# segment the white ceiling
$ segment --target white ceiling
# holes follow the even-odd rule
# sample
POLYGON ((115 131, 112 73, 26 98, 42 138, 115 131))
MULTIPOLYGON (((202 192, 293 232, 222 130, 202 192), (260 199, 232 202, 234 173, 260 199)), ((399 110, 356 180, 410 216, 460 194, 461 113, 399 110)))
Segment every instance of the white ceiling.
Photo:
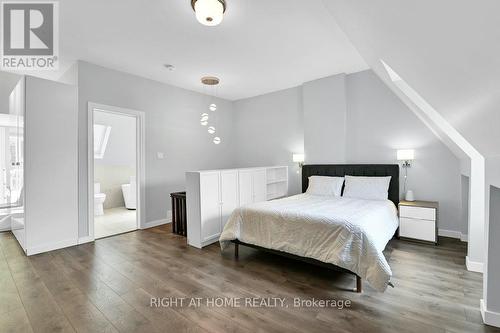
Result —
POLYGON ((348 73, 364 70, 368 67, 333 19, 321 0, 229 0, 224 20, 218 27, 206 27, 197 22, 188 0, 65 0, 60 2, 60 44, 62 69, 66 69, 73 60, 80 59, 111 68, 131 73, 192 90, 203 92, 203 88, 199 80, 203 75, 217 75, 222 80, 218 93, 220 97, 234 100, 258 95, 299 85, 307 81, 343 72, 348 73), (164 63, 173 64, 177 69, 171 73, 162 67, 164 63))
POLYGON ((373 69, 387 82, 388 77, 379 59, 386 62, 476 148, 485 156, 500 155, 500 9, 500 0, 463 1, 449 0, 426 0, 412 1, 390 0, 325 0, 325 4, 337 22, 369 65, 373 69))

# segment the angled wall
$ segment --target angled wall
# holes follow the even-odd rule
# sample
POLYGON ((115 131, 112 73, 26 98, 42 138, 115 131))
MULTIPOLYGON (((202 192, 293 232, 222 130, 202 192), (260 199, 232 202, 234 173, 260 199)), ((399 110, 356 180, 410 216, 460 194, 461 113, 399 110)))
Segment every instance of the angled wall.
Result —
MULTIPOLYGON (((494 0, 476 1, 456 1, 450 0, 436 1, 426 0, 415 2, 388 0, 365 1, 357 0, 326 0, 324 5, 367 63, 408 106, 418 113, 420 108, 413 108, 408 98, 397 93, 396 87, 380 62, 381 58, 396 71, 420 98, 434 110, 435 114, 443 119, 451 131, 441 129, 442 140, 452 148, 457 145, 470 159, 470 167, 461 169, 470 175, 470 192, 471 198, 469 231, 468 268, 474 270, 484 269, 484 313, 488 313, 488 285, 500 280, 488 280, 487 273, 490 259, 500 265, 499 257, 484 255, 489 243, 494 240, 489 232, 489 189, 493 179, 500 178, 500 168, 489 167, 500 154, 500 132, 498 126, 500 119, 498 108, 500 101, 500 53, 498 16, 500 2, 494 0), (457 132, 474 151, 469 151, 453 137, 452 132, 457 132)), ((432 130, 440 125, 431 119, 424 119, 432 130)), ((500 319, 493 324, 500 326, 500 319)))
MULTIPOLYGON (((378 77, 373 71, 364 71, 347 76, 347 152, 346 159, 348 163, 396 163, 396 150, 410 148, 415 150, 415 159, 412 163, 412 167, 408 169, 408 188, 413 190, 417 198, 423 200, 438 201, 440 205, 440 215, 439 228, 442 235, 460 238, 466 237, 467 232, 463 233, 460 222, 461 193, 460 180, 460 164, 458 159, 378 77)), ((401 182, 401 193, 403 196, 403 182, 401 182)))

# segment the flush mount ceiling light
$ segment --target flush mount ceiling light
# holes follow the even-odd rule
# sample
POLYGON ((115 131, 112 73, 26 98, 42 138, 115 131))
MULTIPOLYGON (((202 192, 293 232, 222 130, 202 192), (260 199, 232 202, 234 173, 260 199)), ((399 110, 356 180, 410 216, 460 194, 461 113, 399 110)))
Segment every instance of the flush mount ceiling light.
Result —
POLYGON ((196 15, 197 20, 202 24, 208 26, 216 26, 222 22, 224 13, 226 9, 226 0, 191 0, 191 5, 196 15))
POLYGON ((206 76, 201 78, 201 82, 205 85, 214 86, 214 85, 218 85, 220 81, 220 79, 216 77, 212 76, 206 76))

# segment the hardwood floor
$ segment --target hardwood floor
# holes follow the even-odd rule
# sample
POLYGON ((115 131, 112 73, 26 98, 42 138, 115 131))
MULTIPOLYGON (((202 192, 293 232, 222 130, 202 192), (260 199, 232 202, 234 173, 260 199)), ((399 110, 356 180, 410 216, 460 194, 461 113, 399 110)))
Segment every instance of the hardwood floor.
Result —
POLYGON ((0 233, 0 332, 215 332, 496 332, 500 330, 483 325, 478 308, 482 287, 482 275, 464 270, 466 244, 455 240, 444 238, 438 247, 392 240, 385 252, 393 271, 395 288, 390 288, 384 293, 377 293, 365 283, 363 294, 350 291, 355 285, 354 276, 307 265, 240 246, 239 260, 235 260, 232 248, 221 254, 217 244, 201 250, 186 246, 185 238, 171 234, 169 227, 165 226, 104 239, 87 244, 26 258, 11 233, 0 233), (203 298, 226 297, 234 299, 284 297, 289 307, 196 307, 190 306, 150 307, 151 297, 203 298), (351 300, 352 306, 343 308, 293 308, 293 298, 351 300))

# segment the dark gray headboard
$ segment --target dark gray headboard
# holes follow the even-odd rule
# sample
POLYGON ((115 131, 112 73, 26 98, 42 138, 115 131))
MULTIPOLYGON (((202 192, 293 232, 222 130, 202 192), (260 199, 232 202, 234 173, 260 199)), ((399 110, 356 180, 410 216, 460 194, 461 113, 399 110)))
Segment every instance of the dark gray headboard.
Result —
POLYGON ((342 177, 346 175, 357 176, 391 176, 391 179, 389 187, 388 196, 389 200, 393 201, 397 208, 400 199, 399 194, 399 165, 395 164, 351 164, 337 165, 333 164, 331 165, 304 165, 302 168, 302 192, 306 192, 308 185, 308 177, 313 175, 326 176, 333 176, 342 177))

